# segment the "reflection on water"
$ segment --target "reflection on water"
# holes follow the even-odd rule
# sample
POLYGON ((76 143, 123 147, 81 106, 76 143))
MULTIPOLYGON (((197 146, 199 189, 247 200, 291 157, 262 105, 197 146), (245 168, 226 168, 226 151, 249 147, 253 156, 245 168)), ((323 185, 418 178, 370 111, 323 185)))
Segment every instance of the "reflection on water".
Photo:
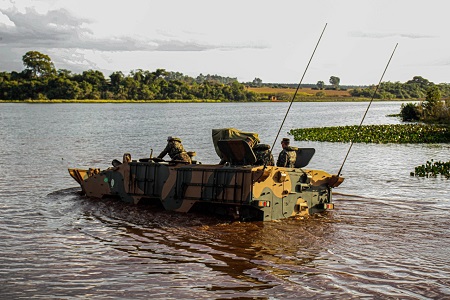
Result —
MULTIPOLYGON (((79 195, 79 189, 68 174, 67 167, 90 166, 107 167, 113 158, 120 158, 124 152, 131 152, 134 157, 148 156, 151 148, 157 152, 164 148, 166 135, 180 135, 187 149, 197 151, 198 159, 206 163, 216 162, 217 158, 212 147, 211 128, 230 127, 259 132, 262 142, 271 144, 280 124, 278 116, 285 103, 245 103, 241 104, 69 105, 33 105, 1 104, 0 109, 0 127, 9 129, 0 131, 2 175, 0 179, 1 213, 0 250, 0 293, 6 299, 29 298, 75 298, 106 299, 110 298, 221 299, 375 298, 434 299, 450 297, 449 211, 449 181, 442 178, 415 178, 408 175, 412 169, 429 159, 448 160, 449 145, 355 145, 342 171, 347 180, 334 193, 336 210, 309 218, 274 222, 233 223, 211 216, 175 213, 144 206, 134 206, 111 200, 93 201, 79 195), (167 121, 176 116, 177 125, 167 121)), ((284 130, 301 127, 358 124, 366 107, 365 103, 295 103, 284 130)), ((310 166, 336 173, 348 148, 348 144, 296 142, 300 146, 317 148, 310 166)), ((369 124, 397 123, 398 119, 385 117, 398 111, 401 103, 374 103, 367 118, 369 124)))

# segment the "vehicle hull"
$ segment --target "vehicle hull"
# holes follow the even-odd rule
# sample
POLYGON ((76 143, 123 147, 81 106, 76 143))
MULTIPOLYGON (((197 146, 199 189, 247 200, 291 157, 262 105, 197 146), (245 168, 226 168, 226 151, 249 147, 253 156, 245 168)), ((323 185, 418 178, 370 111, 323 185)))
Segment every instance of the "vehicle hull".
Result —
POLYGON ((338 186, 344 178, 331 175, 323 171, 297 168, 287 168, 272 166, 241 166, 219 165, 188 164, 173 162, 158 162, 150 159, 145 161, 137 161, 125 162, 117 166, 102 170, 93 168, 87 169, 69 169, 69 173, 80 185, 84 194, 91 198, 117 197, 126 202, 137 204, 143 202, 160 203, 167 211, 188 212, 195 208, 214 213, 224 214, 240 220, 253 220, 262 221, 275 220, 318 213, 334 207, 332 203, 332 188, 338 186))

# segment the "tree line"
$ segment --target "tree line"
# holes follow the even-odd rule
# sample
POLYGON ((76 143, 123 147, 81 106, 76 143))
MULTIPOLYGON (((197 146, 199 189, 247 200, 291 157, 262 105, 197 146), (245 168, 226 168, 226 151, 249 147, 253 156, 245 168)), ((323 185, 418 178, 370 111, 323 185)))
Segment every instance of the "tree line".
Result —
MULTIPOLYGON (((251 101, 259 100, 261 95, 246 89, 246 86, 259 87, 296 87, 296 84, 276 84, 264 83, 260 78, 256 78, 251 82, 239 83, 236 78, 224 77, 217 75, 205 75, 201 74, 195 78, 183 74, 179 72, 172 72, 161 69, 152 72, 147 70, 137 69, 126 75, 119 71, 112 73, 108 78, 99 70, 90 70, 77 74, 65 69, 56 69, 50 57, 37 51, 29 51, 22 58, 25 69, 20 72, 0 72, 0 100, 21 100, 84 99, 129 100, 193 100, 197 99, 206 100, 251 101)), ((450 84, 445 83, 435 84, 420 76, 416 76, 404 83, 396 82, 383 82, 373 98, 380 99, 425 99, 430 88, 435 88, 439 89, 441 96, 446 98, 450 97, 450 84)), ((372 98, 376 85, 358 87, 340 86, 340 78, 336 76, 331 76, 329 82, 333 89, 349 90, 350 96, 355 97, 372 98)), ((318 81, 316 85, 303 83, 302 87, 308 87, 319 90, 328 89, 323 81, 318 81)))
MULTIPOLYGON (((351 97, 370 98, 381 99, 385 100, 390 99, 395 100, 408 99, 425 99, 430 89, 438 89, 442 97, 446 98, 450 97, 450 84, 444 83, 436 84, 420 76, 416 76, 404 83, 398 82, 382 82, 375 95, 376 85, 364 86, 353 86, 349 85, 343 86, 340 85, 340 78, 336 76, 331 76, 329 80, 330 86, 325 85, 325 81, 319 81, 315 84, 302 84, 302 87, 305 87, 318 90, 324 90, 328 89, 337 90, 348 90, 351 97)), ((283 88, 296 88, 298 84, 263 83, 261 79, 257 78, 251 82, 245 83, 249 86, 283 88)))
MULTIPOLYGON (((347 90, 356 86, 340 86, 340 78, 336 76, 331 76, 329 80, 331 86, 326 86, 324 81, 319 81, 315 84, 302 84, 302 87, 314 89, 319 90, 329 89, 340 90, 347 90)), ((252 87, 261 87, 282 88, 297 88, 298 84, 290 83, 264 83, 260 78, 256 78, 250 82, 246 82, 245 85, 252 87)))
POLYGON ((125 100, 156 100, 177 99, 186 100, 201 99, 239 101, 257 101, 257 94, 246 90, 245 85, 238 82, 236 78, 224 77, 216 75, 200 75, 195 78, 184 75, 179 72, 170 72, 163 69, 158 69, 152 72, 140 69, 131 71, 127 76, 120 71, 112 73, 107 79, 99 70, 90 70, 77 74, 65 69, 55 69, 54 65, 49 56, 36 51, 29 51, 22 58, 25 69, 20 72, 0 72, 0 100, 25 100, 30 99, 34 100, 57 99, 102 99, 125 100))
MULTIPOLYGON (((422 99, 426 98, 429 91, 438 89, 442 97, 450 97, 450 84, 446 83, 435 84, 420 76, 415 76, 411 79, 404 83, 396 82, 382 82, 374 98, 377 99, 422 99)), ((371 98, 377 86, 373 85, 365 88, 355 88, 350 91, 350 95, 356 97, 362 97, 371 98)))

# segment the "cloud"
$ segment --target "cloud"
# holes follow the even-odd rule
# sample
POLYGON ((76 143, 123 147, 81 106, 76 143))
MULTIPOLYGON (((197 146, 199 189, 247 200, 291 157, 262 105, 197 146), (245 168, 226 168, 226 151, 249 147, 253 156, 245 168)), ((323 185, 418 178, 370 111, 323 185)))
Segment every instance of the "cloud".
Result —
POLYGON ((421 34, 396 33, 366 32, 357 31, 353 31, 349 33, 350 38, 351 37, 362 38, 376 38, 378 39, 383 38, 398 37, 412 39, 421 39, 425 38, 427 39, 432 38, 436 38, 437 36, 421 34))
POLYGON ((81 27, 87 20, 74 18, 67 10, 61 9, 57 11, 50 11, 44 15, 39 14, 34 8, 27 8, 23 14, 14 8, 0 10, 5 15, 9 18, 13 25, 0 24, 0 36, 2 39, 2 45, 7 45, 11 47, 28 47, 33 46, 58 47, 62 47, 84 34, 88 34, 89 30, 81 27))
POLYGON ((66 68, 75 71, 97 68, 97 64, 88 58, 93 53, 98 53, 106 62, 109 54, 124 52, 197 52, 214 50, 227 51, 239 49, 262 49, 268 47, 261 43, 252 43, 247 41, 236 44, 212 43, 192 39, 186 40, 185 36, 169 31, 162 35, 155 31, 154 37, 146 37, 130 35, 106 36, 99 37, 91 28, 95 28, 95 22, 87 18, 77 17, 64 8, 39 12, 33 7, 26 7, 20 10, 15 7, 0 8, 0 15, 2 19, 0 23, 0 48, 2 52, 0 59, 0 64, 3 70, 19 70, 22 66, 22 55, 31 50, 40 51, 51 56, 57 68, 66 68))
POLYGON ((43 14, 38 13, 34 8, 26 8, 24 14, 15 8, 9 9, 0 9, 0 12, 7 16, 14 26, 9 26, 5 24, 0 24, 0 31, 1 45, 16 48, 29 48, 38 47, 68 49, 79 49, 105 51, 203 51, 216 49, 223 50, 227 50, 247 48, 255 48, 260 49, 266 47, 263 45, 255 45, 251 44, 237 45, 228 45, 203 43, 198 41, 186 40, 173 38, 169 39, 157 39, 141 38, 130 36, 112 36, 108 38, 97 38, 88 26, 91 22, 90 20, 73 16, 70 12, 64 9, 54 10, 49 11, 43 14))

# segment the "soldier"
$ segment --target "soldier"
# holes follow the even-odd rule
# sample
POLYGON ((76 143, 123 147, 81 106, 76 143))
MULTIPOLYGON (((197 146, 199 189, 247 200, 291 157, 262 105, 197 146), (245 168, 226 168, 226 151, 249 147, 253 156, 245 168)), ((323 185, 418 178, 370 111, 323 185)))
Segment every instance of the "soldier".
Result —
POLYGON ((129 153, 124 153, 123 155, 123 159, 122 163, 119 160, 115 159, 112 161, 112 165, 115 167, 117 167, 122 164, 123 163, 127 163, 131 162, 131 154, 129 153))
POLYGON ((283 149, 282 150, 279 155, 277 162, 277 166, 280 167, 285 167, 292 168, 295 166, 296 158, 296 150, 298 150, 294 147, 289 146, 290 142, 289 138, 283 138, 281 144, 283 149))
POLYGON ((123 163, 127 163, 131 162, 131 154, 129 153, 124 153, 123 158, 123 163))
POLYGON ((253 150, 256 157, 256 161, 255 165, 260 165, 273 166, 275 165, 273 156, 270 151, 270 145, 266 144, 258 144, 253 147, 253 150))
POLYGON ((162 159, 166 154, 169 154, 170 158, 173 160, 181 161, 189 163, 191 163, 191 159, 190 157, 185 150, 182 144, 181 143, 181 139, 176 137, 171 137, 170 135, 167 139, 167 145, 163 151, 158 155, 158 158, 162 159))

